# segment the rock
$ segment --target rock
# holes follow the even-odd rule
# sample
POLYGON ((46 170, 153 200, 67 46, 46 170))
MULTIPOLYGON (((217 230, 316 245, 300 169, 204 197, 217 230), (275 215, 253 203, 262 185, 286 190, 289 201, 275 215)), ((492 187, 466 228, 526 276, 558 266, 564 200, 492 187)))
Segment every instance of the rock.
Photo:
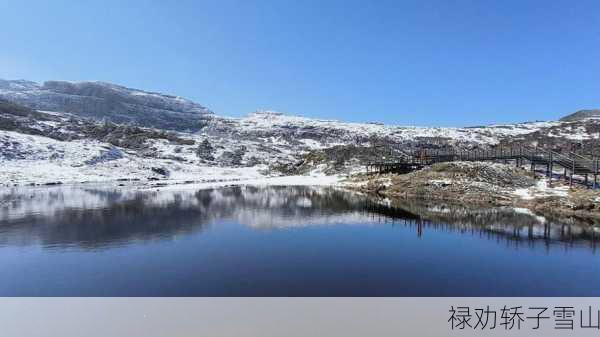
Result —
POLYGON ((508 165, 476 162, 450 162, 436 164, 426 168, 406 174, 391 174, 372 176, 361 176, 358 181, 353 181, 365 192, 381 194, 386 196, 408 198, 419 198, 479 204, 505 205, 517 198, 510 193, 517 188, 531 187, 535 185, 535 180, 526 173, 508 165))
POLYGON ((241 166, 243 162, 243 157, 247 150, 245 146, 241 146, 236 149, 232 153, 231 151, 227 151, 223 152, 219 159, 222 165, 227 166, 241 166))
POLYGON ((180 97, 139 90, 104 82, 82 82, 48 81, 41 85, 34 82, 0 80, 0 97, 36 110, 60 111, 71 113, 80 117, 91 118, 99 121, 106 120, 122 124, 131 123, 143 126, 182 131, 197 131, 206 125, 206 120, 212 115, 212 111, 192 101, 180 97))
POLYGON ((580 203, 576 204, 571 208, 574 210, 593 210, 595 207, 596 206, 592 203, 586 202, 584 203, 580 203))
POLYGON ((85 160, 85 164, 90 165, 94 165, 99 163, 103 163, 119 159, 121 159, 124 157, 122 151, 114 147, 112 147, 107 151, 103 152, 99 155, 92 158, 86 161, 85 160))
POLYGON ((166 177, 169 176, 169 171, 167 169, 159 167, 152 167, 151 170, 156 173, 166 177))

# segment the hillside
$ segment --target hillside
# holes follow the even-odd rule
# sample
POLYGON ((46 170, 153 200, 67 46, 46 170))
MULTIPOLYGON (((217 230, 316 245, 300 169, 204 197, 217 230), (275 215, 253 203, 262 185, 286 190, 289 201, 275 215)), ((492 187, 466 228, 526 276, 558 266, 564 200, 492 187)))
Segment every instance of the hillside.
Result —
POLYGON ((589 118, 600 118, 600 109, 591 109, 587 110, 580 110, 572 114, 570 114, 560 119, 562 121, 577 121, 589 118))
POLYGON ((366 161, 383 159, 397 152, 426 148, 445 148, 468 149, 522 143, 572 151, 575 147, 583 151, 597 151, 600 147, 600 118, 569 121, 533 122, 473 127, 442 128, 438 127, 394 126, 371 123, 349 123, 340 121, 314 119, 268 111, 259 111, 242 118, 229 118, 216 115, 201 105, 179 97, 148 92, 100 82, 76 83, 53 81, 41 85, 27 81, 0 81, 0 96, 9 101, 0 101, 0 162, 3 167, 0 177, 5 185, 60 182, 113 181, 118 179, 159 180, 167 182, 203 181, 215 178, 231 179, 283 174, 337 175, 360 171, 366 161))
POLYGON ((123 124, 130 123, 148 127, 182 131, 196 131, 202 128, 205 123, 205 118, 213 113, 210 110, 196 103, 178 96, 174 96, 139 90, 113 84, 101 82, 82 82, 48 81, 41 85, 35 82, 20 80, 14 81, 0 80, 0 98, 37 110, 64 112, 83 117, 123 124))

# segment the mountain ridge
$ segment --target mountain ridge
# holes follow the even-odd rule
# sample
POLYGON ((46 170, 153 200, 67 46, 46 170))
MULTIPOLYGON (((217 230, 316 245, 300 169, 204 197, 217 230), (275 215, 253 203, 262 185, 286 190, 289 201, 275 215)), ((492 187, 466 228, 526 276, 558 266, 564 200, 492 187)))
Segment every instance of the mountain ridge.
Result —
POLYGON ((70 82, 66 81, 47 81, 42 84, 36 82, 24 80, 0 80, 0 98, 37 110, 44 110, 71 113, 82 117, 108 121, 123 124, 136 124, 141 126, 180 131, 199 131, 206 123, 206 119, 214 114, 211 110, 197 103, 179 96, 170 95, 130 88, 112 83, 97 81, 70 82))
MULTIPOLYGON (((23 79, 13 80, 0 79, 0 98, 37 110, 43 110, 72 113, 84 117, 124 124, 137 124, 143 127, 151 127, 177 131, 198 131, 206 125, 206 119, 216 115, 213 111, 198 103, 180 96, 133 88, 109 82, 94 80, 79 81, 49 80, 42 83, 23 79)), ((583 109, 562 117, 558 121, 574 121, 590 118, 600 117, 600 109, 583 109)), ((257 110, 246 115, 284 116, 306 118, 300 115, 268 110, 257 110)), ((326 122, 338 122, 350 124, 369 124, 393 126, 402 126, 375 122, 349 122, 333 119, 311 118, 310 119, 326 122)), ((222 118, 236 119, 240 117, 218 116, 222 118)), ((530 123, 519 121, 511 124, 530 123)), ((497 124, 485 125, 492 126, 497 124)))
POLYGON ((379 123, 363 123, 311 118, 270 111, 257 111, 242 118, 219 116, 199 104, 177 96, 160 94, 101 82, 80 82, 48 81, 41 85, 31 80, 0 81, 0 161, 4 170, 0 175, 6 185, 32 183, 98 181, 113 181, 121 179, 168 179, 172 182, 196 181, 217 176, 225 178, 285 174, 345 174, 362 170, 366 161, 385 160, 404 151, 424 149, 485 150, 492 147, 527 144, 566 152, 576 150, 600 154, 600 118, 569 121, 531 122, 471 127, 427 127, 386 125, 379 123), (26 102, 23 109, 11 104, 26 102), (3 106, 2 99, 12 102, 3 106))
POLYGON ((600 118, 600 109, 582 109, 563 117, 558 120, 563 121, 574 121, 581 120, 589 118, 600 118))

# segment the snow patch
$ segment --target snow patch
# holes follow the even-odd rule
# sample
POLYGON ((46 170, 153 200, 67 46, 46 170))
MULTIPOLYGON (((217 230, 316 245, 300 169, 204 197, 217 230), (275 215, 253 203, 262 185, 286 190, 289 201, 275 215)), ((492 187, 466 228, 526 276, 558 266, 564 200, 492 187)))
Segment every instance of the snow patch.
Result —
POLYGON ((538 180, 535 186, 527 188, 516 189, 513 194, 525 200, 530 200, 535 198, 544 197, 554 196, 563 197, 567 197, 569 188, 568 186, 550 187, 546 178, 538 180))

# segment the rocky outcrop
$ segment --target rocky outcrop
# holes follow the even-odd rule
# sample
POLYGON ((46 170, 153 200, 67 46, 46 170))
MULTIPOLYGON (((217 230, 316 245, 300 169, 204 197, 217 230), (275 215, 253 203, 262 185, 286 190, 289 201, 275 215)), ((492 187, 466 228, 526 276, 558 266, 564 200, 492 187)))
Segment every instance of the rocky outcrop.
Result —
POLYGON ((203 128, 213 112, 201 105, 181 97, 133 89, 113 84, 101 82, 82 82, 48 81, 42 85, 28 81, 12 81, 0 80, 0 98, 20 104, 33 109, 71 113, 78 116, 100 120, 105 120, 121 124, 135 124, 140 126, 182 131, 197 131, 203 128))
POLYGON ((536 183, 532 174, 524 170, 507 165, 494 163, 474 162, 450 162, 446 163, 438 163, 426 168, 406 174, 391 174, 371 176, 358 175, 352 184, 363 192, 376 193, 387 197, 432 199, 469 204, 510 205, 519 197, 514 193, 516 189, 533 187, 536 183))
POLYGON ((556 221, 572 223, 576 221, 581 223, 596 224, 600 223, 600 192, 596 189, 588 189, 582 186, 570 186, 565 180, 548 179, 528 171, 504 164, 480 162, 450 162, 446 163, 438 163, 424 169, 406 174, 391 174, 375 175, 357 174, 347 181, 346 186, 353 189, 379 197, 388 198, 392 203, 397 202, 405 203, 407 199, 431 202, 437 204, 441 202, 449 205, 472 206, 502 206, 517 207, 519 211, 543 216, 556 221))

